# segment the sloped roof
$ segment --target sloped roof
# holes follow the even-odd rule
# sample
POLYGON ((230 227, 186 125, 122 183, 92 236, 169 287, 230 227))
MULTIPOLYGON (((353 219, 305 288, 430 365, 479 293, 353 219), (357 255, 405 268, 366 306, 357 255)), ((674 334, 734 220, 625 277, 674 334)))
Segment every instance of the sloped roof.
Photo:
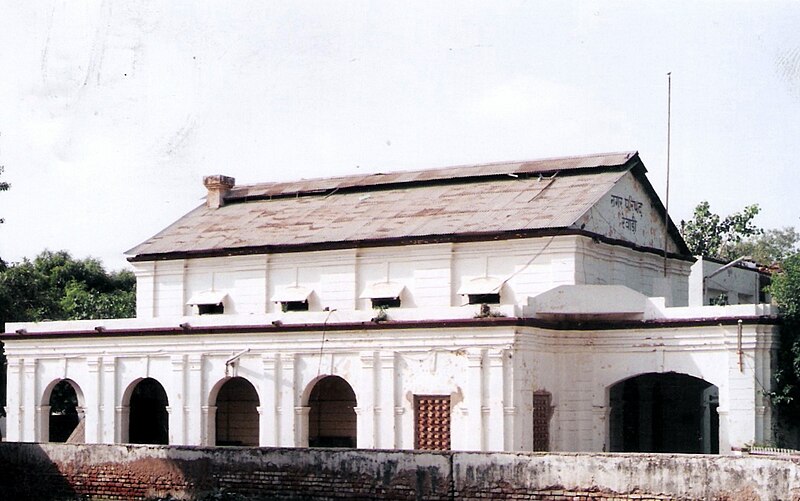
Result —
POLYGON ((253 251, 264 252, 338 244, 342 246, 377 245, 383 242, 441 240, 456 236, 496 238, 504 234, 570 227, 606 193, 630 169, 637 166, 644 170, 636 152, 627 152, 521 162, 488 164, 428 170, 307 180, 285 183, 270 183, 235 187, 225 196, 225 205, 216 209, 201 205, 158 234, 127 252, 135 260, 150 260, 182 255, 220 255, 253 251))

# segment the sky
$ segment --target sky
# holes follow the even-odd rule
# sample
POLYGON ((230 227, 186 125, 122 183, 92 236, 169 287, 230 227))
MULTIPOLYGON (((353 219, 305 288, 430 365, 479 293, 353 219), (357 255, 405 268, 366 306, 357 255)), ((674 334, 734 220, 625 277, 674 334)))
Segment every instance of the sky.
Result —
POLYGON ((708 200, 713 211, 725 215, 757 202, 762 209, 755 223, 768 228, 800 225, 800 54, 800 2, 734 1, 651 2, 561 1, 437 2, 346 1, 328 2, 92 0, 23 2, 0 0, 0 160, 11 189, 0 194, 0 258, 12 263, 46 250, 68 250, 75 258, 98 257, 110 271, 127 267, 124 252, 163 229, 204 200, 203 175, 232 175, 241 184, 620 151, 638 150, 658 195, 665 197, 667 164, 668 72, 671 76, 670 215, 676 223, 689 218, 698 202, 708 200))

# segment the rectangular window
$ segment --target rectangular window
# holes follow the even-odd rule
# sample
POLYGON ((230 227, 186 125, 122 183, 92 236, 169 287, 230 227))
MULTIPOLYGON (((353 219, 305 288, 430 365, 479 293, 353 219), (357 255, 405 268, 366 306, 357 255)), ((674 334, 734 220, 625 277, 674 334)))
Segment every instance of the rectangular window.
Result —
POLYGON ((285 301, 281 302, 281 307, 283 312, 298 311, 309 311, 309 304, 307 300, 301 301, 285 301))
POLYGON ((371 298, 372 308, 376 309, 385 308, 395 308, 400 307, 401 303, 401 299, 398 297, 391 298, 371 298))
POLYGON ((428 450, 450 450, 451 446, 450 432, 451 414, 451 400, 449 395, 414 395, 415 415, 415 449, 428 450))
POLYGON ((224 305, 221 303, 218 304, 198 304, 198 312, 200 315, 213 314, 224 314, 224 305))
POLYGON ((500 304, 500 293, 486 293, 484 294, 468 294, 468 304, 500 304))
POLYGON ((533 451, 549 451, 549 425, 551 414, 551 394, 546 391, 537 391, 533 393, 533 451))

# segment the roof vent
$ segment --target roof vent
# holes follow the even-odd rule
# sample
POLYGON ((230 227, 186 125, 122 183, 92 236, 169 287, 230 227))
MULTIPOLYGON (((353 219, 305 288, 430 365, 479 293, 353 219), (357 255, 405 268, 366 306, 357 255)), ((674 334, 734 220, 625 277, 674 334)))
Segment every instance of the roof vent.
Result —
POLYGON ((224 206, 224 198, 235 185, 235 178, 222 175, 212 175, 203 177, 203 182, 208 191, 207 198, 207 208, 215 209, 224 206))

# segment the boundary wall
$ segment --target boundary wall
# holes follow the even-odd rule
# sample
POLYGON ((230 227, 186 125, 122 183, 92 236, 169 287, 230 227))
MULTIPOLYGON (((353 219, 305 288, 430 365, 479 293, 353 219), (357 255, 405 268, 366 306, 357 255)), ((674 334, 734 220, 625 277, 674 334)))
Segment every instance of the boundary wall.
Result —
POLYGON ((800 500, 800 459, 784 457, 624 454, 501 453, 307 449, 303 448, 223 448, 171 446, 48 444, 2 442, 0 446, 0 498, 19 500, 127 499, 138 500, 201 500, 320 499, 462 500, 493 499, 535 500, 716 500, 723 501, 800 500))

